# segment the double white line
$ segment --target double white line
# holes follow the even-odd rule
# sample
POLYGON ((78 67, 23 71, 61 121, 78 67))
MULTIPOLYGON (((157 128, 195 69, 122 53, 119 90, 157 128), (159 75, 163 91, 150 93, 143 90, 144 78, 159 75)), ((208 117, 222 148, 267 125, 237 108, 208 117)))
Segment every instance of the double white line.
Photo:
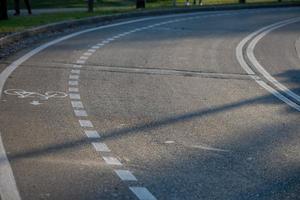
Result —
POLYGON ((295 18, 275 23, 260 29, 254 32, 243 39, 238 45, 236 49, 236 55, 237 59, 242 67, 259 85, 290 106, 294 108, 298 111, 300 111, 300 96, 296 94, 283 85, 279 82, 266 71, 256 58, 254 54, 254 50, 257 43, 265 36, 272 31, 281 27, 294 23, 299 22, 300 18, 295 18), (264 79, 268 81, 268 83, 260 79, 257 78, 257 74, 251 69, 250 65, 254 67, 256 71, 260 73, 264 79), (247 57, 250 63, 247 63, 245 59, 247 57), (243 53, 245 49, 245 54, 243 53), (269 85, 270 82, 272 86, 269 85))

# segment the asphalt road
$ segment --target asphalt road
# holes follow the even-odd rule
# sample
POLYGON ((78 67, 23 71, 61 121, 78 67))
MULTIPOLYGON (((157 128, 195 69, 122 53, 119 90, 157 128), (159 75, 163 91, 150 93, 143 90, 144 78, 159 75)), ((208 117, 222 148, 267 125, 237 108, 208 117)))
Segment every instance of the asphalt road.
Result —
MULTIPOLYGON (((275 83, 264 77, 246 55, 248 42, 241 52, 254 74, 247 73, 241 65, 237 57, 237 47, 242 40, 254 31, 272 24, 300 16, 300 8, 265 9, 234 11, 206 12, 161 17, 133 22, 119 22, 120 24, 85 33, 54 44, 30 57, 15 70, 6 81, 2 93, 0 105, 0 126, 1 136, 14 177, 20 199, 112 199, 215 200, 261 200, 300 200, 300 162, 299 111, 274 95, 275 91, 296 105, 300 104, 285 91, 279 91, 275 83), (275 90, 271 93, 259 84, 259 80, 275 90)), ((254 49, 255 57, 268 73, 296 95, 300 95, 300 56, 300 22, 294 22, 280 27, 270 32, 260 39, 254 49)), ((39 46, 40 44, 0 62, 0 72, 24 54, 39 46)), ((6 199, 5 191, 2 187, 2 199, 6 199)), ((5 161, 2 154, 1 163, 5 161)))

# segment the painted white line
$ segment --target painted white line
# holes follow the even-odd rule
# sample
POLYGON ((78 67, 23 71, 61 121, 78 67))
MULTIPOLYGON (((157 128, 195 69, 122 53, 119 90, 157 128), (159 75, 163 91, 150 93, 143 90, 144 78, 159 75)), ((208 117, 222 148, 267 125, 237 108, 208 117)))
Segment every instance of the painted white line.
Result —
POLYGON ((121 180, 126 181, 137 181, 136 177, 129 171, 127 170, 114 170, 117 175, 118 175, 121 180))
POLYGON ((73 65, 73 68, 82 68, 82 65, 73 65))
POLYGON ((97 131, 93 130, 84 130, 85 133, 88 138, 96 139, 101 137, 100 136, 97 131))
POLYGON ((105 40, 103 41, 102 42, 103 46, 105 44, 107 44, 111 41, 105 40))
POLYGON ((93 125, 91 121, 87 120, 79 120, 80 126, 82 127, 93 128, 93 125))
POLYGON ((71 86, 77 86, 78 85, 78 81, 70 81, 67 83, 71 86))
POLYGON ((97 49, 101 48, 97 45, 90 47, 93 49, 97 49))
POLYGON ((89 52, 93 53, 97 51, 94 49, 89 49, 88 52, 89 52))
POLYGON ((76 100, 80 100, 81 99, 80 94, 73 93, 69 93, 70 100, 71 99, 76 100))
POLYGON ((90 57, 85 56, 81 56, 80 59, 81 60, 86 60, 90 57))
POLYGON ((68 91, 71 92, 79 92, 79 89, 74 87, 69 87, 68 91))
POLYGON ((122 164, 117 158, 113 157, 105 157, 103 156, 104 161, 109 165, 116 165, 121 166, 122 164))
POLYGON ((92 55, 94 53, 89 52, 85 52, 83 55, 88 57, 92 55))
POLYGON ((132 192, 137 196, 139 200, 156 200, 156 198, 151 194, 147 188, 143 187, 129 187, 132 192))
POLYGON ((253 39, 249 44, 247 48, 247 55, 249 59, 257 70, 270 82, 275 85, 278 89, 285 93, 289 96, 296 100, 296 101, 300 103, 300 96, 296 94, 279 82, 265 70, 261 64, 259 63, 254 54, 254 50, 257 43, 265 36, 269 33, 274 30, 292 23, 295 23, 300 21, 300 18, 296 18, 296 19, 289 20, 287 21, 281 22, 274 24, 266 30, 264 30, 256 36, 253 39))
MULTIPOLYGON (((280 24, 285 22, 287 21, 285 21, 270 25, 258 30, 244 38, 238 45, 236 49, 236 57, 242 68, 250 75, 256 75, 255 73, 246 62, 244 58, 243 51, 244 46, 246 45, 249 40, 259 33, 270 28, 271 28, 275 25, 280 24)), ((251 76, 259 85, 284 102, 290 106, 294 108, 299 111, 300 111, 300 106, 290 100, 283 95, 281 93, 274 89, 264 82, 264 81, 253 78, 255 76, 251 76)))
POLYGON ((80 117, 87 117, 88 115, 86 111, 84 110, 74 110, 75 116, 80 117))
POLYGON ((79 75, 69 75, 69 79, 76 79, 74 80, 79 79, 79 75))
POLYGON ((80 109, 84 108, 84 107, 81 101, 71 101, 72 107, 75 108, 82 108, 80 109))
POLYGON ((73 74, 80 74, 80 70, 74 69, 72 69, 71 72, 73 74))
MULTIPOLYGON (((0 140, 0 199, 7 200, 21 200, 20 195, 18 191, 17 186, 15 182, 14 176, 7 157, 6 155, 4 146, 1 139, 0 140)), ((1 132, 0 134, 0 139, 1 137, 1 132)))
POLYGON ((85 60, 77 60, 76 63, 81 64, 83 64, 87 61, 85 60))
POLYGON ((111 151, 107 146, 105 143, 96 142, 92 142, 92 144, 94 147, 96 151, 101 152, 110 152, 111 151))

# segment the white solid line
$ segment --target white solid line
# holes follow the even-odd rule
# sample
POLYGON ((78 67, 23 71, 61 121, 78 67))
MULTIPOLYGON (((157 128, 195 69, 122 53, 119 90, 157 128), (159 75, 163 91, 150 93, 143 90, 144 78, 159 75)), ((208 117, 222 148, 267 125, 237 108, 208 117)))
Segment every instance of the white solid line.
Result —
POLYGON ((300 103, 300 96, 296 94, 279 82, 265 70, 261 64, 259 63, 254 54, 254 50, 257 43, 266 35, 272 31, 286 25, 300 21, 300 18, 296 18, 296 19, 289 20, 282 22, 281 22, 274 24, 266 30, 263 31, 256 36, 254 38, 250 43, 247 48, 247 54, 249 59, 257 70, 269 81, 274 84, 277 88, 300 103))
POLYGON ((114 170, 117 175, 118 175, 121 180, 126 181, 137 181, 136 177, 129 171, 127 170, 114 170))
POLYGON ((67 83, 71 86, 77 86, 78 85, 78 81, 70 81, 67 83))
POLYGON ((69 79, 76 79, 74 80, 79 79, 79 75, 69 75, 69 79))
POLYGON ((70 99, 79 100, 81 99, 80 94, 73 93, 69 93, 69 95, 70 99))
POLYGON ((86 111, 84 110, 74 110, 75 116, 80 117, 87 117, 88 115, 86 111))
POLYGON ((93 49, 97 49, 101 48, 97 45, 90 47, 93 49))
POLYGON ((156 200, 156 198, 151 194, 147 188, 143 187, 129 187, 132 192, 137 196, 139 200, 156 200))
POLYGON ((79 92, 79 89, 74 87, 69 87, 68 91, 71 92, 79 92))
POLYGON ((72 107, 75 108, 84 108, 84 107, 81 101, 71 101, 72 107))
POLYGON ((82 68, 82 65, 73 65, 73 68, 82 68))
POLYGON ((71 72, 73 74, 80 74, 80 70, 74 69, 72 69, 71 72))
POLYGON ((101 152, 110 152, 111 151, 107 146, 105 143, 96 142, 92 142, 92 144, 94 147, 96 151, 101 152))
POLYGON ((116 165, 121 166, 122 164, 117 158, 113 157, 107 157, 103 156, 104 161, 109 165, 116 165))
POLYGON ((92 139, 100 138, 100 136, 97 131, 93 130, 84 130, 84 131, 88 138, 94 138, 92 139))
MULTIPOLYGON (((242 67, 248 74, 252 75, 256 75, 254 72, 246 62, 243 55, 243 49, 249 40, 259 33, 263 31, 273 27, 274 25, 275 24, 271 25, 270 25, 258 30, 244 38, 238 45, 236 49, 236 57, 238 61, 242 67)), ((254 78, 254 76, 251 76, 259 85, 284 102, 290 106, 294 108, 299 111, 300 111, 300 106, 290 100, 283 95, 279 92, 271 87, 263 81, 254 78)), ((279 24, 283 23, 284 22, 280 22, 279 24)), ((275 25, 278 24, 277 22, 275 25)))
POLYGON ((87 120, 79 120, 80 126, 83 127, 93 128, 93 125, 91 121, 87 120))
MULTIPOLYGON (((4 146, 1 139, 0 140, 0 199, 7 200, 21 200, 20 195, 18 191, 17 186, 15 182, 14 176, 7 157, 6 155, 4 146)), ((1 132, 0 134, 0 139, 1 137, 1 132)))

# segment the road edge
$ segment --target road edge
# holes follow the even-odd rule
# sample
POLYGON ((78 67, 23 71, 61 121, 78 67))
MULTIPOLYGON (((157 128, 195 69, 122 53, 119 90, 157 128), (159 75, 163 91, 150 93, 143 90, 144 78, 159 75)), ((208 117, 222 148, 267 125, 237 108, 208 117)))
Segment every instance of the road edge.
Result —
POLYGON ((90 17, 82 19, 76 20, 70 20, 54 23, 49 24, 36 27, 23 31, 14 33, 6 36, 0 39, 0 48, 4 49, 5 47, 13 44, 23 40, 29 39, 36 36, 53 32, 60 31, 67 28, 72 28, 100 23, 107 23, 122 19, 127 19, 139 17, 155 16, 172 14, 189 13, 203 11, 241 10, 246 9, 269 8, 292 7, 300 7, 300 2, 298 3, 271 4, 269 5, 264 4, 260 5, 234 5, 216 6, 212 6, 192 8, 173 8, 143 11, 137 11, 126 13, 120 14, 116 14, 104 16, 100 16, 90 17))

